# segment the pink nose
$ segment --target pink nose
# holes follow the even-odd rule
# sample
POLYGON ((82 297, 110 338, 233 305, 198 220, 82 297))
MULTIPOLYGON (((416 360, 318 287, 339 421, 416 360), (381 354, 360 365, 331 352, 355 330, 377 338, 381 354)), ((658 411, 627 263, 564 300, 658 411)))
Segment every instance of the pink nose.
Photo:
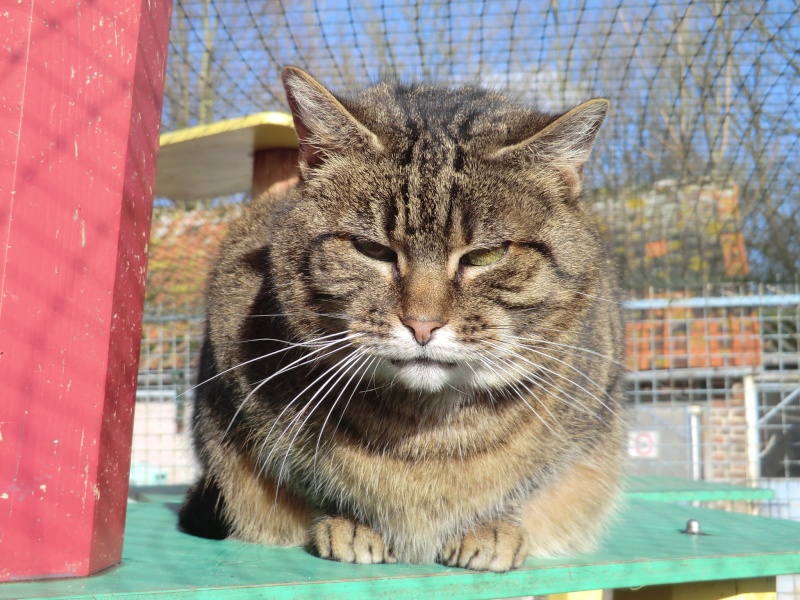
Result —
POLYGON ((406 318, 401 318, 401 322, 412 331, 415 339, 421 346, 426 345, 431 339, 433 331, 445 325, 444 321, 440 319, 418 319, 411 317, 406 318))

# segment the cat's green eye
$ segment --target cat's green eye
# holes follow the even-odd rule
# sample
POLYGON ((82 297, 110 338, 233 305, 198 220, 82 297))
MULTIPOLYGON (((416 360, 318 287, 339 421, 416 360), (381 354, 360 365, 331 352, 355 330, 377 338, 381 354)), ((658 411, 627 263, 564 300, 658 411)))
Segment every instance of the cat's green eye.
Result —
POLYGON ((462 265, 473 266, 487 266, 496 263, 504 256, 510 244, 506 243, 502 245, 490 248, 481 248, 468 252, 461 257, 460 262, 462 265))
POLYGON ((376 242, 356 239, 354 238, 352 242, 354 247, 361 253, 366 256, 375 260, 386 262, 396 262, 397 258, 397 254, 388 247, 376 242))

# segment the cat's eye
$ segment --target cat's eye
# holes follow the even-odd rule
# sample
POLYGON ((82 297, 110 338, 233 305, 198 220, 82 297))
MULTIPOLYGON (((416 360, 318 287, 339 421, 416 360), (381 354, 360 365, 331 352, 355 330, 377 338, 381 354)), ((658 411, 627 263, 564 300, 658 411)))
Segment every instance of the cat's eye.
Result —
POLYGON ((396 262, 397 258, 397 254, 388 247, 376 242, 356 239, 354 238, 352 242, 354 247, 362 254, 372 259, 387 262, 396 262))
POLYGON ((461 265, 474 266, 487 266, 496 263, 506 254, 509 244, 505 243, 501 245, 489 248, 481 248, 473 250, 463 255, 460 259, 461 265))

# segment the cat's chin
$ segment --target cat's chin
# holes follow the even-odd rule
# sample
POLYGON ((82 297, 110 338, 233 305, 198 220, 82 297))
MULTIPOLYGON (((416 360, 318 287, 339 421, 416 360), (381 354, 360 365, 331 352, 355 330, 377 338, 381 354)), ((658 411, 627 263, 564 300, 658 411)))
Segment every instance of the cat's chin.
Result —
POLYGON ((499 389, 514 383, 508 374, 483 368, 481 364, 425 359, 390 359, 382 361, 376 370, 377 375, 393 385, 401 385, 406 388, 420 393, 435 394, 444 391, 451 390, 467 393, 477 390, 499 389))
POLYGON ((424 359, 416 360, 391 360, 387 366, 388 374, 394 382, 417 391, 432 393, 439 392, 448 387, 463 387, 465 380, 464 367, 455 363, 424 359))

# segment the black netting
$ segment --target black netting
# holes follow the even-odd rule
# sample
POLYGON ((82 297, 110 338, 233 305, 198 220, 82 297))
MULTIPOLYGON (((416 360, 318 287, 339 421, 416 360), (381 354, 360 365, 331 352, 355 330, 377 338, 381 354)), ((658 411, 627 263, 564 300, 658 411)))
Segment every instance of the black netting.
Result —
POLYGON ((800 81, 800 7, 795 1, 675 1, 642 0, 543 2, 461 0, 413 2, 227 0, 175 0, 166 88, 164 131, 265 110, 286 109, 279 76, 282 65, 293 64, 306 69, 333 89, 346 90, 385 75, 487 85, 545 109, 562 109, 594 95, 610 97, 614 108, 588 168, 588 199, 612 237, 628 287, 667 286, 742 280, 796 280, 800 266, 800 192, 797 163, 800 81))

